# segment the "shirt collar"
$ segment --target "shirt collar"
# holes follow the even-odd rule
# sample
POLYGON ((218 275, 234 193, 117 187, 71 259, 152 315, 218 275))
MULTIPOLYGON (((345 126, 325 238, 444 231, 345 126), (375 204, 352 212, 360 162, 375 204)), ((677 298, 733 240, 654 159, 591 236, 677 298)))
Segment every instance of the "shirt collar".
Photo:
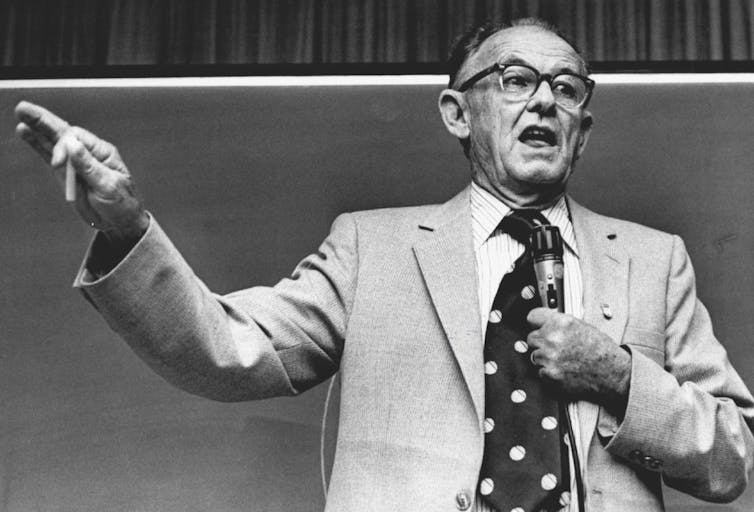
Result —
MULTIPOLYGON (((472 181, 470 197, 474 248, 476 252, 494 233, 502 218, 508 214, 512 209, 476 183, 472 181)), ((551 224, 558 227, 566 247, 578 257, 578 252, 573 228, 565 196, 563 196, 552 206, 543 210, 542 213, 551 224)))

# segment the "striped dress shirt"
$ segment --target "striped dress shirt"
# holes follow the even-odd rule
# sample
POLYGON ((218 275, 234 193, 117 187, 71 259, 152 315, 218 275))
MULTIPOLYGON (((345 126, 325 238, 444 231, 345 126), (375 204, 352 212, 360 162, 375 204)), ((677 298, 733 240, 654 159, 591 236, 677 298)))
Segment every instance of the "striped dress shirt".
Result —
MULTIPOLYGON (((485 333, 491 306, 503 276, 512 270, 514 263, 523 253, 525 249, 523 245, 509 235, 501 232, 497 227, 503 217, 512 209, 473 182, 470 197, 471 207, 473 239, 478 281, 478 297, 480 308, 480 321, 483 335, 485 333)), ((565 198, 563 196, 554 206, 541 211, 550 223, 558 227, 565 245, 564 260, 565 312, 579 318, 583 318, 583 286, 576 241, 565 198)), ((581 454, 587 453, 583 437, 579 431, 579 414, 594 414, 593 407, 588 407, 581 402, 569 404, 569 410, 573 422, 574 436, 581 441, 577 452, 581 454)), ((478 494, 472 512, 495 512, 478 494)), ((571 478, 571 496, 576 497, 575 477, 571 478)), ((572 499, 569 512, 578 512, 576 499, 572 499)), ((573 460, 571 460, 571 475, 573 475, 573 460)))

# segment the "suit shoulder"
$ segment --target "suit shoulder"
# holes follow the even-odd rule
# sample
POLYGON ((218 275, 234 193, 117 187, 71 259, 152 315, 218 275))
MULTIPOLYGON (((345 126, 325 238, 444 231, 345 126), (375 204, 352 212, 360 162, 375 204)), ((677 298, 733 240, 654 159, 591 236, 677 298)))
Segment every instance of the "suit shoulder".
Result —
POLYGON ((678 236, 667 232, 632 221, 609 216, 593 212, 572 200, 569 203, 574 224, 576 238, 578 244, 580 237, 588 243, 589 239, 600 246, 603 240, 615 248, 619 248, 626 253, 643 261, 654 259, 661 261, 667 260, 674 251, 683 246, 682 242, 678 236))
MULTIPOLYGON (((676 235, 659 229, 628 220, 594 213, 593 222, 590 227, 596 227, 601 236, 605 236, 610 240, 614 240, 627 253, 641 261, 649 260, 667 261, 678 245, 683 246, 682 240, 676 235)), ((578 240, 580 234, 576 233, 578 240)))
POLYGON ((340 223, 347 219, 347 223, 354 231, 355 236, 360 242, 360 246, 373 243, 380 244, 389 244, 395 247, 407 245, 413 245, 416 239, 419 225, 441 205, 422 205, 417 206, 384 208, 351 212, 341 214, 335 222, 340 223))
POLYGON ((359 222, 383 222, 387 220, 392 221, 399 221, 404 220, 412 222, 419 222, 434 210, 438 208, 442 204, 428 204, 422 205, 399 207, 391 207, 351 212, 359 222))
POLYGON ((606 217, 615 225, 617 230, 623 233, 626 237, 639 239, 647 241, 655 241, 665 243, 671 243, 675 235, 655 228, 632 221, 610 217, 606 217))
POLYGON ((390 227, 394 230, 403 228, 414 229, 426 218, 434 211, 442 205, 439 204, 429 204, 416 206, 384 208, 351 212, 350 214, 358 226, 363 229, 379 229, 385 227, 390 227))

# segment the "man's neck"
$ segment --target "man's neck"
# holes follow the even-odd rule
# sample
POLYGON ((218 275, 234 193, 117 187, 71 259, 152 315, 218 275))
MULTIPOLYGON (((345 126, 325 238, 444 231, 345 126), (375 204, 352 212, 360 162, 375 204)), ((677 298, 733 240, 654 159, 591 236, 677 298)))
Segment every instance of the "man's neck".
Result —
POLYGON ((498 190, 488 183, 474 177, 473 182, 510 208, 513 209, 535 209, 542 210, 550 207, 557 203, 565 193, 564 187, 560 186, 550 189, 538 190, 525 193, 520 193, 504 190, 498 190))

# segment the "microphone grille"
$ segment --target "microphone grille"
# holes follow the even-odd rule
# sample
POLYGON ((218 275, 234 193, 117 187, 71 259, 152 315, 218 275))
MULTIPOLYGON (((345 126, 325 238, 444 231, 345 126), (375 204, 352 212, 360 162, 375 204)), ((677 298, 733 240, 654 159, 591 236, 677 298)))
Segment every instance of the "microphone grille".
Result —
POLYGON ((534 258, 541 256, 563 256, 563 241, 558 227, 553 225, 543 225, 533 228, 530 234, 530 242, 534 258))

